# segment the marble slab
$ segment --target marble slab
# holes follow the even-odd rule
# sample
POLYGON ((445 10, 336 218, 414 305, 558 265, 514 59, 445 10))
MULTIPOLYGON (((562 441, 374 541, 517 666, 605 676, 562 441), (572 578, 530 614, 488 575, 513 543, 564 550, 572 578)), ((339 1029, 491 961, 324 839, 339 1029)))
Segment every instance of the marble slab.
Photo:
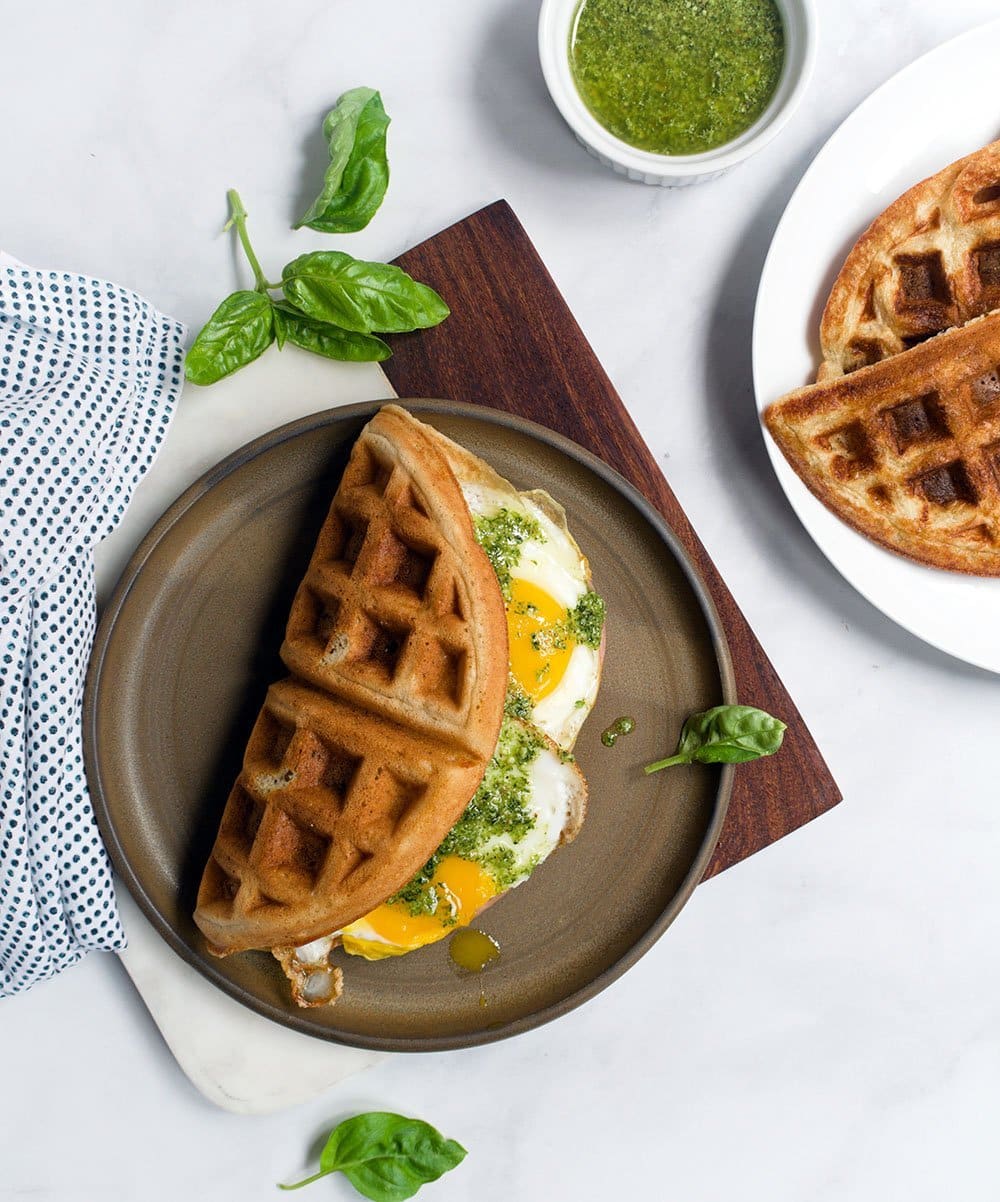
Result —
POLYGON ((163 941, 119 881, 119 904, 129 943, 119 957, 179 1065, 195 1087, 213 1104, 236 1113, 269 1113, 308 1100, 384 1058, 384 1054, 325 1042, 289 1029, 260 1016, 223 993, 177 956, 163 941))

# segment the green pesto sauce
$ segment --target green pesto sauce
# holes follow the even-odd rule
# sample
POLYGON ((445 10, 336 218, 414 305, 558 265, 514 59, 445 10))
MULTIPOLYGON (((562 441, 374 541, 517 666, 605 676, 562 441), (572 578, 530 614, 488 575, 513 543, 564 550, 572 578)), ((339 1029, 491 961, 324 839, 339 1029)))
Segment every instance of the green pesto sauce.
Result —
POLYGON ((519 843, 535 825, 535 817, 528 808, 530 793, 528 769, 544 745, 535 730, 516 720, 504 717, 496 751, 487 767, 482 782, 463 814, 436 852, 410 883, 387 900, 406 904, 413 915, 436 913, 440 898, 429 883, 442 859, 450 854, 478 863, 493 879, 501 891, 511 886, 534 868, 536 860, 525 863, 510 846, 488 847, 493 837, 504 835, 514 844, 519 843))
POLYGON ((504 706, 504 714, 508 717, 529 720, 534 710, 534 706, 531 699, 511 673, 508 677, 508 686, 504 706))
POLYGON ((704 152, 733 139, 752 125, 765 109, 778 84, 784 60, 784 30, 774 0, 583 0, 576 16, 569 46, 570 65, 579 94, 596 119, 615 136, 637 148, 661 154, 683 155, 704 152))
MULTIPOLYGON (((588 590, 579 600, 572 610, 568 611, 565 619, 541 628, 530 635, 531 646, 536 652, 545 653, 566 649, 572 641, 595 650, 600 646, 605 615, 605 603, 598 594, 588 590)), ((535 608, 530 606, 515 607, 516 612, 528 612, 535 608)))
POLYGON ((588 591, 579 600, 569 616, 570 633, 577 642, 596 650, 600 645, 605 617, 605 602, 596 592, 588 591))
POLYGON ((511 570, 520 560, 522 543, 533 539, 539 542, 545 541, 540 524, 528 516, 503 508, 491 515, 474 518, 475 535, 490 561, 497 576, 504 597, 509 599, 511 583, 511 570))
POLYGON ((629 716, 622 716, 610 725, 601 735, 601 743, 607 747, 613 747, 620 736, 631 734, 635 727, 635 720, 629 716))

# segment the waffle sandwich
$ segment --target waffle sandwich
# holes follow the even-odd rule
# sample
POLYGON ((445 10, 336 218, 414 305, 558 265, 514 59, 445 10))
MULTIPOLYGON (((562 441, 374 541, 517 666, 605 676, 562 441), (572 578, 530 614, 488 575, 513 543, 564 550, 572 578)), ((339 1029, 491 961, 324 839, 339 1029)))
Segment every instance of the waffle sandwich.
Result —
POLYGON ((507 889, 522 882, 553 847, 572 838, 583 817, 587 787, 568 750, 596 695, 603 644, 603 608, 590 589, 589 572, 556 504, 542 494, 520 494, 477 459, 395 405, 382 408, 359 436, 291 610, 281 654, 291 676, 269 687, 202 879, 195 919, 215 955, 262 948, 278 957, 301 1006, 336 1000, 343 976, 330 957, 336 946, 371 959, 400 954, 443 937, 507 889), (542 613, 550 593, 520 576, 521 552, 538 542, 526 575, 551 556, 562 605, 556 617, 542 613), (523 664, 508 650, 525 642, 523 664))
POLYGON ((833 286, 822 316, 820 334, 823 360, 817 377, 822 383, 900 353, 941 332, 1000 307, 1000 142, 994 142, 911 188, 877 217, 851 250, 833 286))
POLYGON ((992 314, 940 335, 901 354, 790 393, 765 409, 764 422, 789 462, 813 494, 851 526, 887 548, 934 567, 984 576, 1000 576, 1000 314, 992 314))

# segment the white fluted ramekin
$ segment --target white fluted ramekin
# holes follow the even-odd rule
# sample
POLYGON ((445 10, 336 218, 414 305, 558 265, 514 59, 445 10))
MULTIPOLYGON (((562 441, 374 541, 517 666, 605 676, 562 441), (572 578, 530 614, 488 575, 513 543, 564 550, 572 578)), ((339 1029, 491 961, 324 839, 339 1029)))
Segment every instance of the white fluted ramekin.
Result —
POLYGON ((613 135, 601 125, 586 106, 574 83, 569 58, 570 33, 580 0, 543 0, 539 21, 539 52, 545 81, 556 106, 580 142, 598 161, 631 180, 667 187, 682 186, 714 178, 766 146, 786 124, 800 100, 812 71, 816 47, 816 16, 812 0, 775 0, 783 21, 785 36, 785 60, 779 84, 765 111, 743 134, 712 150, 694 155, 664 155, 636 149, 613 135))

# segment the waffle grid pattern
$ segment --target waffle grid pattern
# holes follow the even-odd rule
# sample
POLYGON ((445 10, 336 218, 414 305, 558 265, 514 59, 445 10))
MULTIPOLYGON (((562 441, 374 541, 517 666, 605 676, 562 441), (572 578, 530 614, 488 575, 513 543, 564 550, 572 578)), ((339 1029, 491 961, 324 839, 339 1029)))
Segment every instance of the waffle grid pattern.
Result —
POLYGON ((288 668, 314 683, 352 696, 365 705, 375 699, 383 711, 461 741, 465 736, 472 696, 470 672, 473 651, 467 617, 469 605, 454 552, 443 542, 408 474, 401 466, 383 463, 373 449, 367 446, 351 461, 303 583, 294 601, 282 654, 288 668))
POLYGON ((281 655, 292 676, 271 686, 247 746, 242 770, 230 794, 199 892, 196 919, 213 950, 223 954, 254 948, 291 948, 329 934, 373 909, 424 864, 472 796, 495 747, 506 682, 506 658, 493 662, 486 650, 504 642, 504 607, 490 563, 477 545, 457 481, 428 431, 403 411, 389 405, 370 422, 356 444, 293 604, 281 655))
POLYGON ((409 828, 455 768, 454 761, 432 759, 420 742, 401 735, 368 731, 369 755, 356 756, 358 716, 346 708, 329 708, 320 721, 302 719, 306 691, 289 680, 272 686, 250 738, 243 770, 228 801, 208 869, 206 886, 228 919, 272 920, 267 908, 296 907, 295 923, 302 922, 301 899, 314 893, 324 896, 363 891, 380 848, 406 841, 409 828))
POLYGON ((824 358, 819 380, 846 374, 902 352, 943 331, 1000 308, 1000 145, 994 144, 917 185, 886 210, 859 241, 834 286, 823 318, 822 335, 824 358))
POLYGON ((795 468, 816 495, 850 523, 891 548, 940 567, 986 575, 1000 575, 1000 313, 945 334, 924 346, 855 374, 802 389, 775 403, 764 416, 769 428, 795 468))

